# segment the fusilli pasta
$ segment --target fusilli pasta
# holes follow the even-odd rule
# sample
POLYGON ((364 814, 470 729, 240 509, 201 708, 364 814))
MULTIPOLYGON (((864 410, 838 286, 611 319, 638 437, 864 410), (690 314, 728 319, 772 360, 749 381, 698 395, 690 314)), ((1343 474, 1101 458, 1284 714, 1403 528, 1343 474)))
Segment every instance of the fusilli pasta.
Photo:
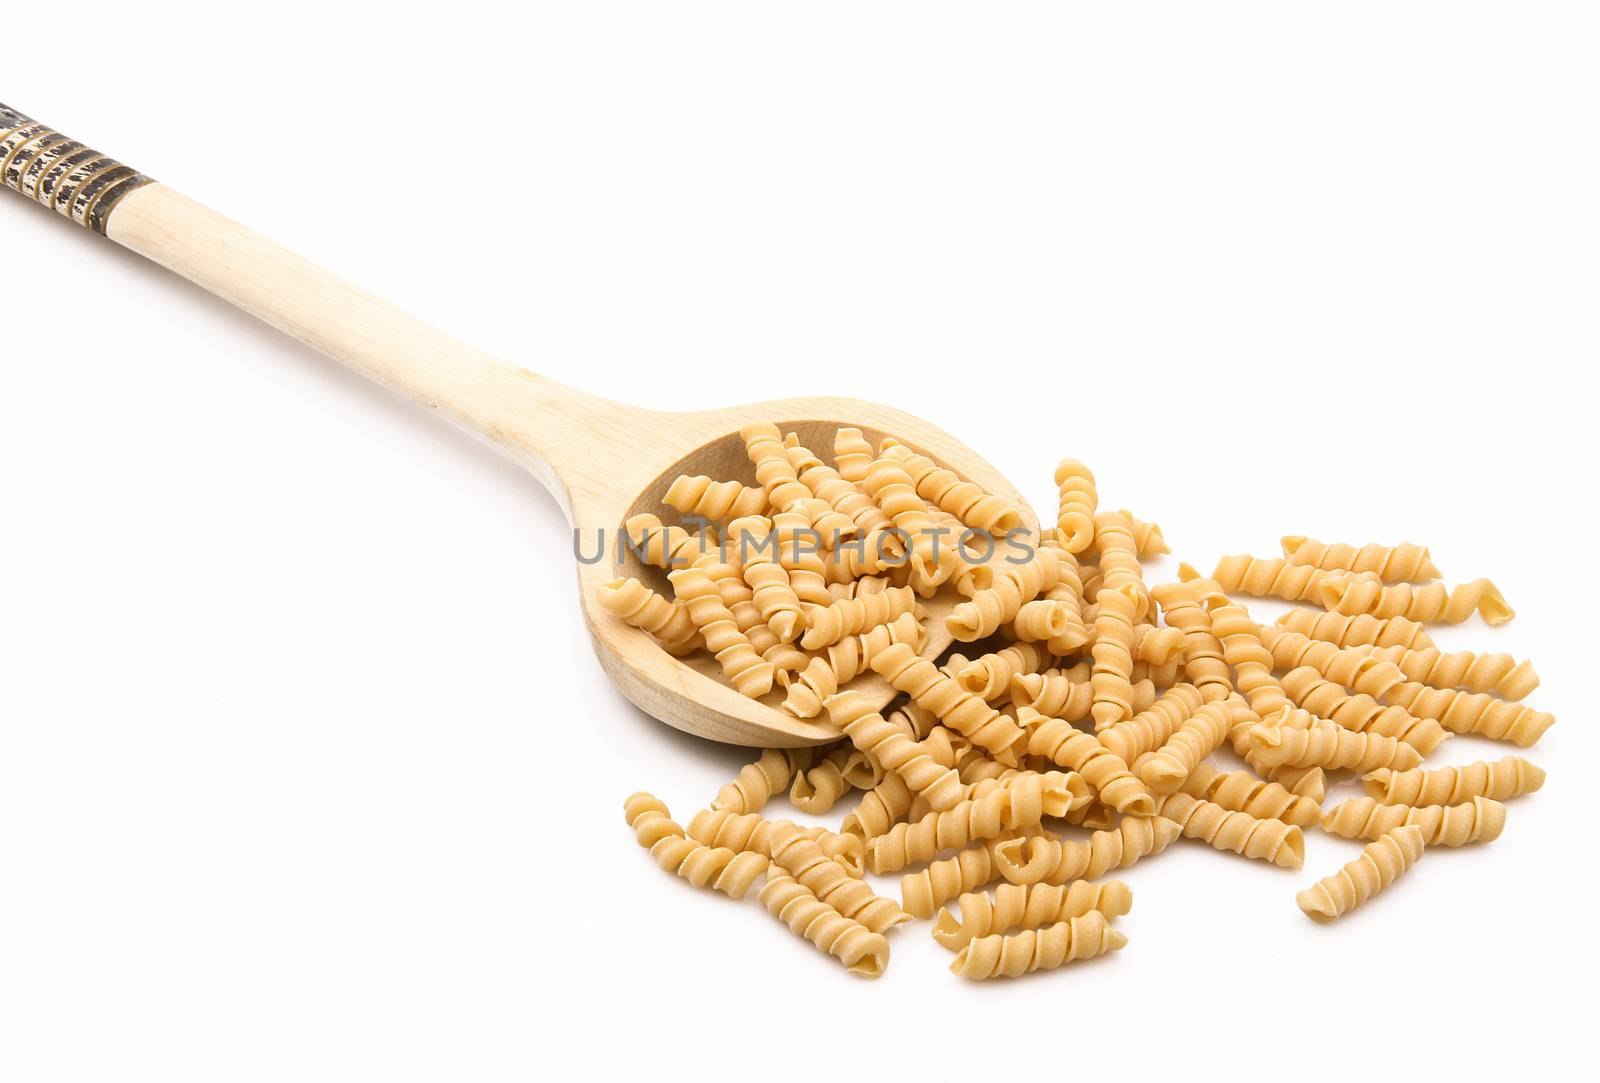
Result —
POLYGON ((1308 916, 1319 922, 1330 922, 1358 907, 1391 884, 1414 864, 1424 850, 1424 834, 1420 828, 1409 826, 1399 828, 1366 846, 1358 857, 1336 873, 1297 894, 1296 902, 1308 916))

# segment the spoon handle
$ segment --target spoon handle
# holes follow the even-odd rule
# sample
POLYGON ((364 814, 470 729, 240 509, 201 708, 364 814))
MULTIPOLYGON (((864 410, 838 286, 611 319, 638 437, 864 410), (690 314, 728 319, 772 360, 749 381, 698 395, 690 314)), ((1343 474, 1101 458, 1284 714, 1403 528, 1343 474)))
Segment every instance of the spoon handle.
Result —
POLYGON ((572 414, 599 400, 478 351, 256 233, 103 154, 0 103, 0 179, 4 185, 168 269, 374 381, 442 414, 524 463, 565 504, 567 495, 549 463, 550 453, 571 441, 572 414))

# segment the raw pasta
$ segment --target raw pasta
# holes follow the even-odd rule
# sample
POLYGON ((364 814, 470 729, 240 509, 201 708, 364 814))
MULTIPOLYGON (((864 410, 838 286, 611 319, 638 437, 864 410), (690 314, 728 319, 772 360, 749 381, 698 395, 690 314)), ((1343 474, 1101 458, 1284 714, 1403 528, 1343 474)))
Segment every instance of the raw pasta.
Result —
POLYGON ((1436 581, 1419 586, 1407 583, 1387 585, 1374 573, 1332 573, 1318 585, 1314 599, 1328 609, 1346 615, 1368 614, 1378 618, 1401 617, 1420 622, 1462 623, 1477 611, 1489 625, 1502 624, 1514 618, 1514 612, 1493 583, 1481 578, 1451 589, 1436 581))
POLYGON ((1096 599, 1098 612, 1094 619, 1092 648, 1093 666, 1091 678, 1093 700, 1090 711, 1098 730, 1130 718, 1133 713, 1132 682, 1134 623, 1137 618, 1138 593, 1130 584, 1118 588, 1102 588, 1096 599))
POLYGON ((1004 572, 995 576, 992 586, 977 591, 969 600, 957 606, 945 623, 948 629, 958 641, 969 642, 988 637, 1017 615, 1022 606, 1059 582, 1058 553, 1052 549, 1039 549, 1032 560, 1022 564, 1012 565, 1004 572))
POLYGON ((1441 689, 1461 688, 1474 692, 1489 693, 1508 700, 1521 700, 1539 686, 1539 678, 1531 663, 1504 653, 1478 653, 1470 651, 1442 652, 1436 648, 1411 650, 1398 646, 1368 649, 1374 658, 1394 664, 1406 680, 1441 689))
POLYGON ((1261 628, 1262 641, 1270 651, 1273 664, 1277 669, 1286 671, 1308 666, 1329 680, 1345 686, 1355 692, 1380 697, 1406 679, 1397 666, 1376 657, 1369 651, 1359 648, 1343 648, 1277 627, 1261 628))
POLYGON ((1014 505, 961 478, 953 472, 901 445, 891 444, 884 449, 884 454, 899 461, 911 476, 918 496, 954 516, 968 527, 993 534, 1004 535, 1023 526, 1022 514, 1014 505))
POLYGON ((942 721, 976 745, 1009 759, 1014 759, 1026 736, 1016 724, 961 687, 957 682, 941 673, 931 662, 918 658, 907 644, 891 644, 872 659, 872 668, 888 679, 897 690, 909 694, 918 705, 932 712, 942 721))
POLYGON ((1284 868, 1299 869, 1303 863, 1304 843, 1300 827, 1269 818, 1260 818, 1179 792, 1165 796, 1158 810, 1159 815, 1180 825, 1184 836, 1204 841, 1216 849, 1230 851, 1252 859, 1264 860, 1284 868))
POLYGON ((1210 617, 1188 584, 1166 584, 1156 588, 1151 594, 1163 611, 1168 624, 1181 630, 1185 637, 1184 667, 1187 680, 1198 688, 1207 703, 1227 697, 1232 688, 1232 682, 1223 654, 1222 645, 1213 629, 1210 617))
POLYGON ((1124 934, 1111 928, 1104 915, 1095 910, 1040 930, 1029 930, 1014 935, 984 937, 973 941, 959 951, 949 969, 962 977, 978 980, 1000 977, 1012 977, 1033 971, 1053 969, 1072 961, 1096 957, 1123 948, 1127 942, 1124 934))
POLYGON ((1556 719, 1551 714, 1482 694, 1437 689, 1407 681, 1391 689, 1386 698, 1390 703, 1404 708, 1418 717, 1436 719, 1447 729, 1459 734, 1474 734, 1497 740, 1506 740, 1525 748, 1535 744, 1556 719))
POLYGON ((841 914, 786 872, 770 871, 759 895, 760 902, 771 914, 820 950, 839 959, 851 973, 870 978, 880 977, 889 960, 889 944, 884 936, 841 914))
POLYGON ((1139 816, 1154 815, 1156 803, 1144 783, 1130 771, 1128 764, 1094 737, 1075 728, 1069 722, 1040 714, 1027 708, 1020 708, 1018 718, 1029 734, 1028 754, 1048 760, 1081 775, 1102 802, 1120 813, 1139 816))
POLYGON ((1162 746, 1203 704, 1201 693, 1194 685, 1178 684, 1162 695, 1148 708, 1127 721, 1111 726, 1097 735, 1104 746, 1130 764, 1141 756, 1162 746))
POLYGON ((1051 772, 1021 774, 984 784, 991 787, 946 810, 929 814, 911 823, 901 823, 867 844, 868 868, 875 874, 897 872, 910 864, 932 860, 942 850, 963 848, 973 841, 993 837, 1003 831, 1035 826, 1046 816, 1060 817, 1089 803, 1090 789, 1081 777, 1073 773, 1051 772))
POLYGON ((1223 742, 1233 727, 1257 719, 1240 698, 1207 703, 1200 708, 1156 751, 1140 762, 1139 776, 1153 794, 1169 794, 1177 791, 1200 762, 1223 742))
POLYGON ((986 654, 964 665, 956 674, 957 681, 966 690, 986 701, 994 703, 1009 695, 1013 677, 1037 673, 1048 665, 1052 654, 1036 643, 1017 643, 997 652, 986 654))
POLYGON ((1018 838, 999 844, 994 853, 995 865, 1008 882, 1019 884, 1041 883, 1062 884, 1081 879, 1097 879, 1110 871, 1128 867, 1144 857, 1161 853, 1182 831, 1177 823, 1162 817, 1141 817, 1125 816, 1114 829, 1095 831, 1085 840, 1063 840, 1049 836, 1018 838))
POLYGON ((727 677, 742 694, 756 699, 771 690, 775 679, 775 666, 757 653, 750 640, 738 627, 731 612, 723 602, 712 579, 702 567, 690 567, 669 572, 669 576, 679 601, 686 606, 690 617, 727 677))
POLYGON ((1033 929, 1063 921, 1094 911, 1109 919, 1125 915, 1132 907, 1132 891, 1124 881, 1112 880, 1097 884, 1080 880, 1067 885, 999 885, 992 894, 985 892, 962 894, 958 900, 959 919, 945 908, 937 912, 932 936, 950 951, 958 951, 975 939, 1019 929, 1033 929))
POLYGON ((1331 545, 1302 536, 1288 535, 1281 539, 1283 553, 1291 565, 1307 565, 1323 570, 1374 573, 1387 582, 1419 581, 1438 578, 1440 573, 1433 563, 1426 547, 1405 543, 1394 547, 1372 544, 1356 547, 1341 543, 1331 545))
POLYGON ((1407 770, 1420 763, 1421 756, 1414 747, 1392 738, 1370 733, 1356 733, 1329 721, 1317 720, 1305 725, 1296 725, 1282 719, 1293 714, 1287 707, 1276 724, 1256 725, 1249 730, 1250 753, 1246 758, 1269 768, 1278 766, 1342 768, 1365 772, 1385 767, 1407 770))
POLYGON ((1322 827, 1328 832, 1348 838, 1376 839, 1401 826, 1421 827, 1426 845, 1454 847, 1476 842, 1488 842, 1498 838, 1504 827, 1506 808, 1501 802, 1478 796, 1461 804, 1414 807, 1396 804, 1381 804, 1371 797, 1354 798, 1335 806, 1324 815, 1322 827))
POLYGON ((1024 836, 1009 831, 964 850, 952 857, 932 862, 920 871, 902 876, 901 884, 903 909, 914 917, 924 919, 933 917, 936 910, 951 899, 989 883, 1001 876, 994 855, 1000 846, 1024 836))
POLYGON ((873 932, 881 933, 908 920, 909 916, 890 900, 876 895, 864 881, 852 877, 825 853, 816 841, 806 837, 796 825, 778 821, 768 830, 772 862, 785 870, 820 899, 846 917, 856 920, 873 932))
POLYGON ((1191 773, 1180 792, 1212 802, 1226 809, 1243 812, 1255 817, 1275 819, 1304 828, 1318 825, 1321 820, 1321 810, 1317 801, 1294 793, 1277 783, 1261 780, 1248 771, 1221 772, 1208 762, 1203 762, 1191 773))
POLYGON ((830 697, 826 704, 830 718, 859 750, 875 758, 887 770, 899 776, 916 796, 921 797, 935 813, 955 806, 965 797, 965 788, 953 768, 940 765, 912 738, 898 731, 880 714, 872 710, 859 692, 847 691, 830 697))
POLYGON ((1369 695, 1348 693, 1344 688, 1323 678, 1310 666, 1294 669, 1283 677, 1283 686, 1290 699, 1313 715, 1333 721, 1350 730, 1392 737, 1411 745, 1425 757, 1451 736, 1437 721, 1429 718, 1417 718, 1398 706, 1384 706, 1369 695))
POLYGON ((1093 473, 1082 462, 1065 458, 1055 469, 1054 478, 1059 490, 1057 527, 1062 547, 1074 555, 1084 552, 1094 540, 1094 515, 1098 500, 1093 473))
POLYGON ((1308 565, 1295 565, 1279 558, 1257 558, 1246 555, 1233 555, 1220 559, 1211 577, 1225 593, 1277 598, 1288 601, 1313 601, 1318 600, 1320 585, 1330 574, 1308 565))
POLYGON ((1345 647, 1372 645, 1383 647, 1399 645, 1410 649, 1432 647, 1433 643, 1424 626, 1402 617, 1381 619, 1365 614, 1354 616, 1296 608, 1278 620, 1277 624, 1287 630, 1345 647))
POLYGON ((694 648, 701 637, 685 606, 669 601, 652 591, 637 579, 618 577, 601 588, 598 598, 600 605, 629 624, 653 635, 668 652, 682 653, 694 648))
POLYGON ((1399 827, 1366 846, 1359 857, 1337 872, 1298 894, 1296 900, 1301 909, 1316 922, 1330 922, 1358 907, 1389 886, 1412 866, 1421 855, 1425 846, 1423 830, 1414 826, 1399 827))
POLYGON ((667 807, 651 794, 641 792, 630 795, 624 806, 626 822, 635 830, 637 841, 649 850, 663 870, 675 873, 697 887, 710 887, 737 899, 743 897, 757 878, 767 870, 768 858, 760 854, 709 847, 688 838, 683 828, 671 819, 667 807))
POLYGON ((760 514, 767 508, 767 494, 763 489, 746 487, 735 481, 718 482, 709 477, 683 475, 674 480, 662 498, 664 503, 685 515, 706 520, 724 520, 760 514))
POLYGON ((1542 787, 1545 777, 1543 770, 1522 757, 1513 755, 1491 762, 1480 761, 1465 765, 1432 770, 1418 769, 1398 772, 1382 768, 1363 777, 1366 791, 1370 797, 1387 804, 1419 806, 1460 804, 1476 797, 1483 797, 1499 801, 1534 792, 1542 787))

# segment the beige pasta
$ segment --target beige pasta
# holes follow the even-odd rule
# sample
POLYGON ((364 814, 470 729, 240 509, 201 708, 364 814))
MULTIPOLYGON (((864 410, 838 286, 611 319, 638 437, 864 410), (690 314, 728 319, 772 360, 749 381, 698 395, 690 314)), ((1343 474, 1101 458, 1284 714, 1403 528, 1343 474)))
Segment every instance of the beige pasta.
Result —
POLYGON ((1277 624, 1287 630, 1345 647, 1369 645, 1384 646, 1403 646, 1409 649, 1432 647, 1433 642, 1422 624, 1403 618, 1380 619, 1365 614, 1354 616, 1303 609, 1296 609, 1278 619, 1277 624))
POLYGON ((699 645, 700 634, 685 605, 670 601, 652 591, 637 579, 617 577, 600 588, 598 598, 601 606, 627 623, 643 630, 655 637, 664 649, 672 653, 683 653, 699 645))
POLYGON ((838 600, 826 605, 812 608, 806 616, 807 627, 800 639, 801 648, 810 651, 820 650, 849 636, 860 634, 875 627, 889 623, 904 614, 915 614, 917 610, 916 595, 910 587, 900 587, 838 600))
POLYGON ((1016 643, 996 652, 986 654, 969 662, 956 673, 956 680, 965 690, 993 704, 1009 696, 1013 677, 1038 673, 1049 665, 1052 655, 1036 643, 1016 643))
MULTIPOLYGON (((1407 770, 1420 764, 1421 756, 1414 747, 1389 737, 1351 731, 1332 722, 1318 720, 1306 725, 1293 725, 1285 721, 1252 727, 1248 732, 1250 747, 1247 760, 1265 767, 1318 767, 1366 772, 1385 767, 1407 770)), ((1287 707, 1281 716, 1291 716, 1293 711, 1287 707)))
POLYGON ((1185 782, 1180 792, 1215 803, 1225 809, 1243 812, 1255 817, 1275 819, 1302 827, 1316 826, 1321 821, 1321 810, 1317 801, 1295 793, 1275 782, 1264 781, 1248 771, 1221 772, 1207 761, 1197 766, 1185 782))
POLYGON ((1160 816, 1177 823, 1185 836, 1203 841, 1215 849, 1234 852, 1251 859, 1264 860, 1284 868, 1299 869, 1304 861, 1304 841, 1300 827, 1270 818, 1260 818, 1177 791, 1163 798, 1158 810, 1160 816))
MULTIPOLYGON (((1159 525, 1141 520, 1126 509, 1121 509, 1120 514, 1127 518, 1138 556, 1142 561, 1171 552, 1159 525)), ((1097 554, 1099 541, 1098 537, 1086 552, 1085 556, 1093 556, 1097 554)))
POLYGON ((1241 699, 1236 698, 1204 704, 1158 749, 1139 765, 1139 776, 1153 794, 1170 794, 1178 790, 1198 764, 1225 740, 1233 726, 1257 719, 1241 699))
POLYGON ((1328 609, 1346 615, 1368 614, 1378 618, 1402 617, 1419 622, 1462 623, 1477 611, 1489 625, 1503 624, 1516 615, 1493 582, 1482 578, 1449 589, 1437 581, 1422 585, 1385 583, 1374 573, 1337 573, 1330 575, 1318 585, 1314 600, 1328 609))
POLYGON ((1075 459, 1065 459, 1059 463, 1054 473, 1054 479, 1059 491, 1057 528, 1062 547, 1074 555, 1084 552, 1094 540, 1094 516, 1097 506, 1097 495, 1094 476, 1087 466, 1075 459))
POLYGON ((1414 826, 1401 827, 1366 846, 1358 857, 1333 875, 1298 893, 1295 899, 1303 912, 1317 922, 1330 922, 1358 907, 1386 888, 1413 866, 1425 848, 1423 830, 1414 826))
POLYGON ((1138 608, 1138 593, 1131 585, 1118 588, 1102 589, 1096 599, 1098 611, 1094 619, 1091 652, 1093 663, 1091 678, 1093 700, 1090 711, 1098 730, 1128 719, 1133 715, 1132 681, 1134 629, 1138 608))
POLYGON ((938 942, 951 951, 958 951, 975 939, 1019 929, 1035 929, 1096 911, 1108 919, 1126 915, 1132 907, 1132 890, 1124 881, 1112 880, 1097 884, 1081 880, 1065 885, 1038 884, 1030 885, 1001 884, 992 893, 980 892, 964 894, 958 899, 959 919, 947 909, 938 910, 932 934, 938 942))
POLYGON ((1480 762, 1431 770, 1417 769, 1406 771, 1378 770, 1364 776, 1365 790, 1370 797, 1387 804, 1418 806, 1461 804, 1479 796, 1500 801, 1538 791, 1546 778, 1543 770, 1522 757, 1513 755, 1491 762, 1480 762))
POLYGON ((892 459, 881 456, 873 460, 862 483, 866 492, 909 540, 909 563, 910 583, 925 596, 931 596, 938 586, 954 576, 960 563, 956 543, 958 534, 939 526, 927 506, 915 492, 911 477, 901 465, 892 459), (934 531, 949 535, 946 540, 934 531))
POLYGON ((849 972, 868 978, 880 977, 887 965, 890 948, 884 936, 841 914, 786 872, 771 870, 759 895, 760 902, 771 914, 820 950, 839 959, 849 972))
POLYGON ((1020 527, 1023 521, 1021 510, 1009 502, 986 491, 976 484, 963 480, 953 472, 902 445, 892 444, 884 448, 884 454, 899 461, 911 476, 918 496, 955 517, 969 528, 1002 536, 1020 527))
POLYGON ((945 811, 931 812, 915 822, 897 824, 885 834, 867 842, 867 866, 874 874, 893 873, 915 863, 933 860, 943 850, 964 848, 973 841, 993 837, 1002 831, 1037 826, 1045 816, 1060 817, 1087 804, 1091 795, 1086 782, 1077 774, 1058 772, 1037 773, 1029 772, 984 784, 988 788, 945 811))
POLYGON ((1081 663, 1069 669, 1052 669, 1039 673, 1021 674, 1012 679, 1010 693, 1011 702, 1019 708, 1025 706, 1044 714, 1076 721, 1089 718, 1094 693, 1090 665, 1081 663))
POLYGON ((1508 700, 1521 700, 1538 687, 1539 678, 1531 663, 1504 653, 1478 653, 1470 651, 1443 652, 1436 648, 1412 650, 1399 646, 1377 648, 1366 648, 1374 658, 1394 664, 1406 680, 1441 689, 1461 688, 1472 692, 1489 693, 1508 700))
POLYGON ((1055 586, 1059 578, 1058 553, 1051 549, 1038 549, 1032 561, 1008 566, 1004 572, 996 574, 990 588, 978 590, 969 600, 956 606, 946 621, 947 628, 958 641, 969 642, 992 636, 1002 625, 1016 617, 1023 604, 1035 599, 1042 591, 1055 586))
POLYGON ((990 936, 974 940, 959 950, 950 970, 967 979, 982 980, 998 977, 1012 977, 1033 971, 1054 969, 1069 962, 1096 957, 1123 948, 1127 942, 1124 934, 1111 928, 1104 915, 1095 910, 1038 930, 1030 930, 1008 936, 990 936))
POLYGON ((852 483, 859 483, 865 478, 867 470, 874 456, 870 445, 859 428, 841 427, 835 432, 834 447, 835 466, 841 478, 852 483))
POLYGON ((1131 523, 1127 515, 1120 511, 1098 514, 1095 519, 1095 543, 1099 553, 1099 566, 1102 576, 1102 590, 1131 590, 1138 606, 1135 621, 1143 621, 1150 613, 1150 596, 1144 583, 1131 523))
POLYGON ((933 917, 937 909, 950 900, 989 883, 1001 876, 994 857, 997 848, 1020 837, 1029 837, 1024 833, 1003 832, 998 836, 962 850, 952 857, 932 862, 920 871, 903 875, 901 880, 902 908, 914 917, 925 919, 933 917))
POLYGON ((1413 746, 1425 757, 1451 736, 1436 720, 1415 717, 1399 706, 1384 706, 1370 695, 1349 693, 1343 687, 1323 678, 1309 665, 1291 671, 1283 677, 1282 685, 1291 700, 1315 716, 1333 721, 1350 730, 1395 738, 1413 746))
MULTIPOLYGON (((740 814, 727 810, 702 809, 692 817, 687 826, 687 837, 708 847, 720 847, 742 852, 751 852, 770 857, 769 836, 771 822, 757 813, 740 814)), ((852 875, 859 878, 865 870, 865 844, 859 837, 831 832, 819 826, 801 828, 802 832, 817 842, 828 856, 839 862, 852 875)))
POLYGON ((1306 565, 1329 571, 1371 572, 1387 582, 1419 581, 1438 578, 1440 573, 1433 563, 1426 547, 1405 543, 1394 547, 1372 544, 1356 547, 1341 543, 1331 545, 1302 536, 1288 535, 1281 539, 1283 553, 1291 565, 1306 565))
POLYGON ((1417 717, 1436 719, 1447 729, 1457 734, 1474 734, 1496 740, 1506 740, 1525 748, 1535 744, 1556 720, 1551 714, 1482 694, 1436 689, 1411 681, 1395 686, 1385 697, 1391 704, 1402 707, 1417 717))
POLYGON ((1184 667, 1186 679, 1199 689, 1205 701, 1210 702, 1225 698, 1232 690, 1232 679, 1223 655, 1222 645, 1213 629, 1210 616, 1200 602, 1196 592, 1187 584, 1163 584, 1153 589, 1152 595, 1163 611, 1168 624, 1181 630, 1185 637, 1184 667))
POLYGON ((1288 601, 1316 601, 1319 597, 1320 584, 1332 574, 1308 565, 1293 565, 1280 558, 1257 558, 1246 555, 1232 555, 1221 559, 1210 577, 1225 593, 1277 598, 1288 601))
POLYGON ((760 812, 775 794, 783 792, 791 783, 797 762, 803 766, 807 760, 793 759, 781 750, 766 750, 754 761, 743 766, 734 780, 722 786, 710 806, 714 810, 727 810, 741 814, 760 812))
POLYGON ((1504 828, 1506 808, 1500 802, 1479 796, 1459 804, 1415 807, 1395 804, 1381 804, 1371 797, 1350 799, 1335 806, 1325 814, 1322 825, 1325 831, 1347 838, 1376 839, 1398 827, 1415 826, 1423 830, 1426 845, 1456 847, 1470 843, 1494 841, 1504 828))
POLYGON ((1324 677, 1355 692, 1380 697, 1406 677, 1394 664, 1375 657, 1368 648, 1343 648, 1274 626, 1262 629, 1262 642, 1269 648, 1274 668, 1286 671, 1308 665, 1324 677))
POLYGON ((1014 722, 962 688, 957 682, 941 673, 931 662, 918 658, 907 644, 891 644, 872 659, 872 668, 886 678, 897 690, 909 694, 918 705, 934 713, 940 720, 976 745, 1013 761, 1027 737, 1014 722))
POLYGON ((1095 737, 1074 728, 1069 722, 1040 714, 1027 708, 1021 708, 1017 717, 1029 734, 1028 755, 1043 758, 1081 775, 1102 802, 1120 813, 1138 816, 1149 816, 1155 813, 1155 802, 1146 785, 1130 771, 1127 763, 1107 748, 1095 737))
POLYGON ((882 835, 909 813, 915 795, 903 778, 891 772, 875 787, 864 795, 854 810, 845 816, 840 829, 841 833, 854 835, 864 840, 882 835))
MULTIPOLYGON (((1246 610, 1219 593, 1212 594, 1201 592, 1209 611, 1210 629, 1221 645, 1223 660, 1233 671, 1233 684, 1257 714, 1265 715, 1280 709, 1287 701, 1281 685, 1273 675, 1274 658, 1265 645, 1265 630, 1250 618, 1246 610)), ((1197 580, 1196 584, 1210 582, 1197 580)))
POLYGON ((774 511, 802 510, 814 524, 821 515, 833 510, 826 502, 819 500, 799 481, 778 429, 770 423, 755 423, 741 428, 740 435, 745 443, 748 457, 754 465, 756 477, 774 511))
POLYGON ((667 526, 654 514, 642 513, 625 520, 624 533, 628 546, 643 562, 665 570, 688 566, 718 547, 718 540, 708 531, 691 532, 677 526, 667 526))
POLYGON ((1167 691, 1148 708, 1126 722, 1116 724, 1099 733, 1098 738, 1104 746, 1130 764, 1143 755, 1161 747, 1198 711, 1204 702, 1198 689, 1194 685, 1180 684, 1167 691))
POLYGON ((683 828, 671 819, 668 809, 661 801, 648 793, 640 792, 629 796, 624 805, 626 822, 635 832, 638 843, 649 850, 660 867, 681 877, 697 887, 709 887, 737 899, 744 896, 757 878, 765 872, 769 863, 767 857, 757 853, 710 847, 688 838, 683 828))
POLYGON ((1062 884, 1081 879, 1097 879, 1111 871, 1128 867, 1144 857, 1161 853, 1182 831, 1178 824, 1162 817, 1140 817, 1126 816, 1114 829, 1094 831, 1086 840, 1063 840, 1049 836, 1018 838, 999 844, 994 853, 996 867, 1008 882, 1020 884, 1040 883, 1062 884))
POLYGON ((682 475, 674 480, 662 498, 663 503, 686 515, 706 520, 723 520, 762 514, 767 510, 767 495, 764 489, 746 487, 736 481, 719 482, 709 477, 682 475))
POLYGON ((857 692, 847 691, 831 697, 826 705, 831 720, 841 729, 856 748, 878 760, 885 769, 901 777, 914 794, 924 799, 936 813, 956 806, 965 797, 965 788, 954 769, 939 764, 911 737, 898 731, 857 692))
POLYGON ((690 617, 726 675, 740 693, 756 699, 772 690, 776 667, 757 653, 746 635, 739 630, 732 613, 723 602, 712 579, 704 568, 690 567, 669 572, 669 577, 679 601, 686 606, 690 617))
POLYGON ((843 771, 846 760, 855 751, 847 747, 841 747, 829 753, 809 767, 796 771, 792 781, 789 796, 790 802, 798 811, 818 815, 830 811, 839 798, 852 788, 843 771))
POLYGON ((845 917, 856 920, 873 932, 881 933, 911 918, 892 901, 876 895, 864 881, 852 877, 827 855, 816 841, 806 837, 796 825, 776 820, 769 830, 769 843, 773 862, 845 917))
POLYGON ((820 714, 825 700, 858 675, 870 668, 871 659, 884 648, 894 643, 906 643, 919 654, 926 642, 926 631, 913 613, 905 613, 886 624, 880 625, 863 634, 850 636, 824 649, 823 655, 806 658, 804 666, 790 683, 782 707, 797 717, 810 718, 820 714))

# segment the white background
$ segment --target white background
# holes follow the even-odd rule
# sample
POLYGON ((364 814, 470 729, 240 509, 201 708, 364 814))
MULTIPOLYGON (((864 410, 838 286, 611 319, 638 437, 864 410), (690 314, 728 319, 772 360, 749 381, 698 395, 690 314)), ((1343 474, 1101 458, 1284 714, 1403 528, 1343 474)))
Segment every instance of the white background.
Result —
MULTIPOLYGON (((974 1071, 1122 1074, 1479 1077, 1592 1061, 1596 611, 1594 475, 1597 263, 1596 22, 1591 4, 494 4, 459 0, 406 13, 397 4, 96 4, 8 9, 0 98, 169 182, 487 349, 587 389, 659 408, 712 406, 812 391, 891 401, 958 433, 1048 507, 1058 457, 1090 461, 1107 503, 1161 521, 1178 555, 1207 567, 1223 552, 1275 553, 1279 534, 1428 543, 1448 577, 1493 576, 1520 614, 1503 630, 1471 623, 1439 640, 1533 657, 1545 681, 1532 700, 1563 719, 1530 755, 1551 771, 1545 791, 1515 803, 1502 840, 1470 852, 1432 853, 1392 894, 1332 928, 1306 921, 1293 895, 1358 848, 1314 832, 1301 874, 1182 844, 1125 874, 1136 890, 1127 949, 1112 959, 1006 985, 963 984, 921 922, 896 933, 887 977, 858 982, 748 903, 697 892, 657 871, 621 822, 623 796, 650 787, 687 819, 746 756, 668 732, 621 701, 592 659, 577 613, 566 523, 538 485, 487 450, 138 259, 8 194, 0 202, 4 393, 0 395, 0 1075, 9 1080, 522 1079, 566 1065, 738 1079, 974 1071)), ((1513 751, 1460 739, 1438 763, 1513 751)))

